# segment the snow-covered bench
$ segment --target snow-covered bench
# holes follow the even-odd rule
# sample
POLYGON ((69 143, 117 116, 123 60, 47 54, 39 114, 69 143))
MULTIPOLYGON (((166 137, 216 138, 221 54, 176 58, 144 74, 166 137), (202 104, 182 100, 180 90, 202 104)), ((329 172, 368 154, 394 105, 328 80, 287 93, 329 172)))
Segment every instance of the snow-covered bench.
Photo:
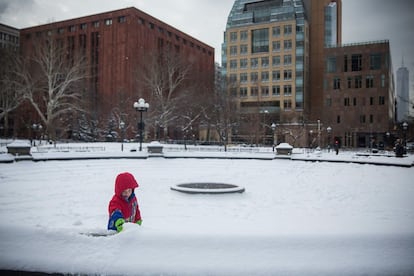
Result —
POLYGON ((30 151, 31 149, 31 145, 29 141, 20 140, 16 140, 6 146, 7 148, 8 153, 14 155, 18 156, 23 155, 31 155, 30 151))
POLYGON ((276 150, 278 155, 291 155, 293 148, 294 147, 287 143, 282 143, 277 146, 276 145, 276 150))

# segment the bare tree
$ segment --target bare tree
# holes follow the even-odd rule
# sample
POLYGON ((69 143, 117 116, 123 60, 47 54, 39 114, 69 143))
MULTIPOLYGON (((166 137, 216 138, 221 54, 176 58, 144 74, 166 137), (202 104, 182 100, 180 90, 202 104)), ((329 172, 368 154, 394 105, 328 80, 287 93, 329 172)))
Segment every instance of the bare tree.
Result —
POLYGON ((50 38, 46 40, 37 42, 34 47, 33 52, 25 61, 21 63, 21 67, 19 71, 20 87, 25 99, 29 101, 37 113, 41 121, 45 127, 45 131, 53 140, 56 136, 56 126, 59 125, 59 121, 65 118, 69 114, 80 111, 85 112, 81 105, 81 98, 84 81, 87 79, 87 65, 85 57, 74 51, 70 46, 50 38))
POLYGON ((185 82, 187 79, 191 66, 182 59, 179 53, 165 49, 166 50, 156 51, 149 55, 150 58, 139 75, 140 75, 139 79, 150 92, 151 94, 151 107, 150 112, 153 122, 155 128, 160 127, 164 132, 164 137, 167 137, 168 133, 168 127, 172 122, 178 118, 177 105, 180 101, 181 98, 185 96, 185 82))
POLYGON ((237 83, 232 83, 229 85, 230 89, 224 89, 222 84, 216 87, 215 99, 213 113, 213 118, 216 129, 221 141, 224 145, 226 152, 227 150, 227 146, 229 142, 229 137, 231 137, 233 133, 233 129, 238 125, 238 121, 239 115, 237 111, 237 105, 233 94, 237 89, 239 87, 237 83))
POLYGON ((18 53, 8 48, 0 48, 0 54, 2 61, 2 65, 0 68, 0 121, 3 121, 3 126, 5 136, 9 135, 8 131, 10 126, 9 125, 9 114, 16 109, 21 104, 23 97, 22 99, 21 91, 17 89, 17 85, 16 80, 17 79, 16 72, 18 57, 18 53))

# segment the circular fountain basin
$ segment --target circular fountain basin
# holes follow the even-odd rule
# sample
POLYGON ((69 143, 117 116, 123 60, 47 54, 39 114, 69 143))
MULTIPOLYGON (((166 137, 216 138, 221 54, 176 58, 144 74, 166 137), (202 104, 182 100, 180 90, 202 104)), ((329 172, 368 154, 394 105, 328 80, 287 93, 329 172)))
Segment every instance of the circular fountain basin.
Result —
POLYGON ((216 183, 204 182, 202 183, 188 183, 175 185, 171 187, 171 190, 173 190, 186 193, 195 194, 215 194, 236 193, 242 193, 245 191, 244 187, 237 186, 237 185, 221 183, 216 183))

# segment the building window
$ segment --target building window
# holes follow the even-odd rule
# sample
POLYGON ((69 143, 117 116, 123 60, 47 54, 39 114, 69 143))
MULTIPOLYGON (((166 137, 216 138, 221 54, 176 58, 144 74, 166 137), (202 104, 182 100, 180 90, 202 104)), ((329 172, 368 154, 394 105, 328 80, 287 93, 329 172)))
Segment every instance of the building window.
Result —
POLYGON ((281 32, 280 31, 280 26, 276 26, 272 28, 272 36, 275 37, 279 37, 281 32))
POLYGON ((251 87, 250 90, 250 96, 258 96, 258 87, 251 87))
POLYGON ((379 96, 379 105, 385 105, 385 97, 383 96, 379 96))
POLYGON ((230 41, 233 42, 237 41, 237 32, 230 32, 230 41))
POLYGON ((80 23, 80 29, 82 30, 86 30, 87 28, 87 24, 86 23, 82 23, 81 25, 80 23))
POLYGON ((371 75, 367 76, 366 77, 366 88, 373 88, 374 86, 374 77, 371 75))
POLYGON ((385 86, 385 76, 383 73, 381 76, 381 88, 384 88, 385 86))
POLYGON ((355 88, 362 88, 362 76, 355 76, 355 88))
POLYGON ((63 34, 64 32, 64 28, 58 28, 58 34, 63 34))
POLYGON ((247 59, 240 59, 240 69, 247 69, 248 65, 248 63, 247 59))
POLYGON ((284 50, 291 50, 292 48, 292 40, 284 40, 284 50))
POLYGON ((350 106, 350 100, 347 96, 347 98, 344 98, 344 106, 350 106))
POLYGON ((340 86, 341 81, 340 78, 336 77, 335 77, 333 81, 333 89, 336 90, 341 89, 341 84, 340 86))
POLYGON ((372 123, 374 122, 374 117, 371 113, 370 115, 369 122, 372 123))
POLYGON ((371 106, 374 105, 374 97, 370 97, 370 104, 371 106))
POLYGON ((258 80, 258 73, 256 72, 251 72, 250 75, 250 81, 253 82, 257 82, 258 80))
POLYGON ((325 102, 325 104, 327 107, 331 107, 332 105, 332 99, 331 98, 327 98, 325 102))
POLYGON ((284 99, 284 109, 291 109, 292 107, 292 101, 290 99, 286 99, 285 101, 284 99))
POLYGON ((348 70, 348 56, 346 55, 344 55, 344 72, 347 72, 348 70))
POLYGON ((240 40, 242 41, 246 41, 248 39, 248 35, 247 31, 241 31, 240 34, 240 40))
POLYGON ((341 118, 339 114, 337 117, 337 123, 340 124, 341 122, 341 118))
POLYGON ((280 41, 273 41, 272 44, 272 51, 275 52, 280 52, 281 48, 281 44, 280 41))
POLYGON ((254 30, 252 32, 252 53, 268 52, 269 50, 269 32, 268 28, 262 28, 264 29, 260 29, 254 30))
POLYGON ((278 85, 274 86, 272 86, 272 95, 275 96, 280 96, 280 86, 278 85))
POLYGON ((284 80, 291 80, 292 78, 292 70, 284 70, 284 80))
POLYGON ((360 123, 362 124, 366 123, 366 116, 364 115, 360 115, 360 123))
POLYGON ((68 27, 69 32, 75 32, 76 30, 76 26, 72 25, 68 27))
POLYGON ((326 69, 327 67, 327 73, 332 73, 336 72, 336 57, 328 57, 327 60, 326 69))
POLYGON ((352 77, 347 77, 347 87, 348 89, 352 88, 352 77))
POLYGON ((291 95, 292 95, 292 86, 290 85, 284 85, 284 95, 288 96, 291 95))
POLYGON ((351 66, 352 71, 361 71, 362 69, 362 55, 360 54, 353 54, 351 58, 352 68, 351 66))
POLYGON ((230 89, 230 92, 233 97, 237 97, 237 88, 233 87, 230 89))
POLYGON ((284 28, 284 35, 291 35, 292 33, 292 25, 285 25, 284 28))
POLYGON ((261 73, 261 80, 264 82, 268 82, 269 80, 269 72, 265 71, 261 73))
POLYGON ((272 81, 280 81, 280 77, 281 77, 280 71, 272 71, 272 81))
POLYGON ((268 86, 264 86, 262 87, 261 88, 261 95, 264 96, 269 96, 269 88, 268 86))
POLYGON ((230 55, 233 56, 237 55, 237 46, 230 46, 230 55))
POLYGON ((273 67, 277 67, 280 66, 280 56, 273 56, 272 59, 272 65, 273 67))
POLYGON ((240 82, 243 83, 247 83, 248 81, 248 77, 247 73, 241 73, 240 76, 240 82))
POLYGON ((247 97, 247 88, 245 87, 241 87, 240 90, 240 97, 247 97))
POLYGON ((248 46, 244 44, 242 45, 240 45, 240 53, 241 55, 245 55, 248 54, 248 46))
POLYGON ((236 83, 237 81, 237 75, 235 74, 230 74, 230 75, 229 79, 230 83, 236 83))
POLYGON ((105 25, 110 26, 108 25, 112 25, 112 20, 113 19, 109 18, 104 20, 105 24, 105 25))
POLYGON ((357 98, 354 97, 353 100, 353 105, 356 106, 357 104, 357 98))
POLYGON ((381 54, 371 54, 370 57, 370 70, 377 70, 381 69, 381 54))
POLYGON ((288 65, 292 64, 292 55, 284 55, 284 65, 288 65))
POLYGON ((251 68, 257 68, 258 66, 258 58, 251 58, 251 60, 250 64, 251 68))
POLYGON ((124 16, 119 16, 118 18, 118 22, 121 23, 125 23, 126 21, 126 17, 124 16))
POLYGON ((237 68, 237 60, 230 60, 230 70, 236 70, 237 68))
POLYGON ((261 60, 261 64, 262 68, 268 68, 269 66, 269 58, 267 57, 262 57, 261 60))

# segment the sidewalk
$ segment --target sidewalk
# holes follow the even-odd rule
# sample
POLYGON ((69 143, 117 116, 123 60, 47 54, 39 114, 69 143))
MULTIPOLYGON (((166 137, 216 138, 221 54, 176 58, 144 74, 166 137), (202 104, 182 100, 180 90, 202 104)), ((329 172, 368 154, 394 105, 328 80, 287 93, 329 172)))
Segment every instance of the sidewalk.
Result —
POLYGON ((414 154, 408 154, 401 158, 397 158, 393 152, 387 152, 373 153, 366 151, 340 151, 337 156, 334 151, 294 148, 292 155, 278 155, 269 148, 264 147, 260 148, 229 147, 225 152, 223 147, 213 146, 187 146, 186 149, 181 145, 163 145, 162 153, 153 154, 148 152, 145 144, 142 151, 137 151, 137 145, 131 143, 125 144, 124 150, 122 151, 119 143, 91 143, 87 144, 71 143, 66 144, 61 144, 56 147, 46 145, 37 147, 32 147, 31 151, 31 155, 15 155, 4 153, 8 151, 3 149, 0 155, 0 163, 11 163, 19 161, 52 161, 75 160, 106 159, 136 159, 159 158, 174 159, 172 158, 221 159, 228 159, 247 160, 251 159, 264 160, 281 160, 319 162, 328 162, 351 163, 379 165, 407 167, 414 167, 414 154))

